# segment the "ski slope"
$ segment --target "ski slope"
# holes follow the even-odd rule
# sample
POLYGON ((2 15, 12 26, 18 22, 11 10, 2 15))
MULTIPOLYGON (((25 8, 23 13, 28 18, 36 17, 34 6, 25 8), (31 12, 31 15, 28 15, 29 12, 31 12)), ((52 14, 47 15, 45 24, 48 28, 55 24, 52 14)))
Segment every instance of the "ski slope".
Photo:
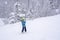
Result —
POLYGON ((25 33, 21 33, 21 29, 22 27, 21 22, 13 24, 3 25, 5 26, 0 27, 0 40, 60 40, 60 15, 56 15, 56 16, 45 17, 34 19, 36 20, 32 20, 26 21, 27 23, 26 24, 27 28, 27 32, 25 33))

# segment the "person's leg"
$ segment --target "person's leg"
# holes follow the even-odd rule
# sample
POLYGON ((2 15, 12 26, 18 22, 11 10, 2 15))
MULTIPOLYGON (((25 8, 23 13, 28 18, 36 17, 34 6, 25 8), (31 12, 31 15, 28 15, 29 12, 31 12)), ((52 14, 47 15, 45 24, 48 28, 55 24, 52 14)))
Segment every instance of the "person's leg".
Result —
POLYGON ((22 33, 24 31, 24 27, 22 27, 22 33))
POLYGON ((25 26, 25 33, 27 31, 25 26))

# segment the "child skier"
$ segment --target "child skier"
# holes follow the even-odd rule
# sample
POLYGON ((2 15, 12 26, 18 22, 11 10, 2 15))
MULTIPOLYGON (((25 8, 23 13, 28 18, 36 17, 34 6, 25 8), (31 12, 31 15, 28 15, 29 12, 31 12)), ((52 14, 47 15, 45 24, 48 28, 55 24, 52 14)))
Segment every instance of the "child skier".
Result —
POLYGON ((26 31, 24 32, 28 31, 26 29, 26 21, 24 17, 21 17, 22 28, 22 32, 26 31))

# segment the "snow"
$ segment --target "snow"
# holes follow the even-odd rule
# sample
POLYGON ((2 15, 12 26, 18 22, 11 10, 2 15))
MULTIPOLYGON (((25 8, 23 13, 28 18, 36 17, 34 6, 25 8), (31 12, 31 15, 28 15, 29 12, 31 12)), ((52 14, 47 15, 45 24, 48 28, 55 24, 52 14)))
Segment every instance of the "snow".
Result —
POLYGON ((56 9, 56 13, 59 13, 59 9, 56 9))
POLYGON ((0 19, 0 27, 4 25, 3 21, 0 19))
POLYGON ((25 14, 19 14, 21 15, 17 14, 21 17, 25 16, 25 14))
POLYGON ((27 24, 27 32, 25 33, 21 33, 21 29, 22 27, 21 22, 13 24, 4 25, 3 27, 0 27, 0 40, 60 40, 60 15, 56 15, 54 16, 46 17, 38 18, 34 20, 25 21, 27 22, 26 26, 27 24))
POLYGON ((8 3, 6 0, 5 2, 6 6, 8 3))

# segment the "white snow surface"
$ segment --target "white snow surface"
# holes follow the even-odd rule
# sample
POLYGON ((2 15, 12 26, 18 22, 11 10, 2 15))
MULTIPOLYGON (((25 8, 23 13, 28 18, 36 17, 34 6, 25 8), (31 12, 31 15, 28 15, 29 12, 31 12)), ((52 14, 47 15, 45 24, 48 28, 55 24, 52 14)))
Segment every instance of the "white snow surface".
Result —
POLYGON ((21 33, 21 29, 22 27, 21 22, 13 24, 3 25, 5 26, 0 27, 0 40, 60 40, 60 15, 56 15, 56 16, 45 17, 34 19, 36 20, 30 20, 26 21, 27 23, 26 22, 27 32, 25 33, 21 33))

